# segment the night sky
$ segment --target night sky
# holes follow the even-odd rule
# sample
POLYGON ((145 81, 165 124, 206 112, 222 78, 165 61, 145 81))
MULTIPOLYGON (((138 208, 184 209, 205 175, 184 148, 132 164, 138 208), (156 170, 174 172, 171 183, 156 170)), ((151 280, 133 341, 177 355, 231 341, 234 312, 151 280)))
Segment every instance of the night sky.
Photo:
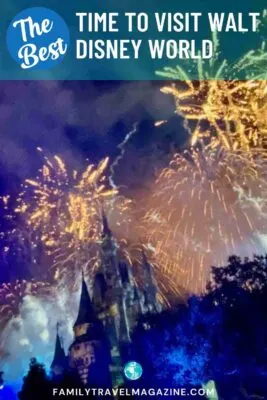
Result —
MULTIPOLYGON (((161 148, 165 152, 169 152, 172 142, 181 143, 184 139, 184 132, 178 133, 181 123, 180 118, 174 117, 174 106, 172 98, 160 93, 161 82, 30 82, 2 82, 0 90, 0 116, 1 130, 0 137, 1 193, 11 193, 25 177, 35 176, 41 161, 36 149, 38 145, 51 154, 60 154, 70 163, 84 163, 85 159, 95 162, 106 156, 115 157, 119 151, 117 147, 137 122, 138 132, 131 141, 131 145, 141 153, 153 149, 161 148), (168 128, 154 129, 154 120, 170 119, 168 128)), ((128 177, 125 175, 123 184, 127 184, 128 177)))

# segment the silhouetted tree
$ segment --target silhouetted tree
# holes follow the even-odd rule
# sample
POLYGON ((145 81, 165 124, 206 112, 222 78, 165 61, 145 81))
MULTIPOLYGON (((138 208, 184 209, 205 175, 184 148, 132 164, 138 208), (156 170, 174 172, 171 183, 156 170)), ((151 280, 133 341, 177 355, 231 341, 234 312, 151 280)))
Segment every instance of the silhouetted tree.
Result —
POLYGON ((22 390, 19 393, 19 400, 48 400, 53 397, 51 396, 52 392, 52 385, 47 375, 43 364, 38 363, 36 359, 32 358, 30 362, 29 371, 26 377, 24 377, 22 390))
POLYGON ((231 256, 228 261, 227 265, 223 267, 212 267, 211 281, 207 284, 207 289, 210 295, 212 295, 218 304, 232 306, 236 303, 240 303, 240 295, 242 299, 245 294, 251 294, 254 299, 260 295, 261 299, 267 295, 267 256, 256 256, 251 260, 247 258, 243 260, 239 257, 235 256, 231 256))
POLYGON ((229 394, 224 392, 225 387, 240 387, 240 392, 267 397, 267 387, 266 383, 267 369, 267 258, 263 256, 256 256, 252 259, 245 258, 244 260, 233 255, 226 266, 222 268, 213 267, 211 281, 208 285, 208 293, 206 297, 217 308, 221 309, 221 334, 215 338, 213 348, 218 355, 214 354, 214 361, 213 376, 217 381, 221 391, 225 397, 229 394))
MULTIPOLYGON (((136 350, 136 357, 143 367, 144 371, 142 382, 143 386, 157 388, 171 387, 182 388, 200 388, 202 384, 208 382, 210 378, 209 361, 211 352, 210 347, 211 326, 217 318, 215 309, 215 314, 205 312, 207 318, 203 320, 204 311, 203 310, 207 305, 195 296, 189 302, 188 306, 180 305, 178 309, 174 311, 166 311, 157 316, 147 316, 146 319, 140 322, 133 336, 136 350)), ((196 399, 204 397, 191 396, 196 399)))
POLYGON ((267 262, 266 257, 255 256, 252 260, 239 258, 233 255, 225 267, 212 269, 211 281, 207 287, 207 293, 201 297, 192 297, 188 302, 188 306, 180 306, 175 313, 167 312, 156 317, 148 317, 148 321, 140 323, 134 334, 137 356, 140 361, 145 367, 144 378, 154 385, 183 386, 199 386, 211 380, 215 380, 220 394, 220 399, 230 400, 248 398, 253 394, 263 399, 267 398, 267 294, 267 262))

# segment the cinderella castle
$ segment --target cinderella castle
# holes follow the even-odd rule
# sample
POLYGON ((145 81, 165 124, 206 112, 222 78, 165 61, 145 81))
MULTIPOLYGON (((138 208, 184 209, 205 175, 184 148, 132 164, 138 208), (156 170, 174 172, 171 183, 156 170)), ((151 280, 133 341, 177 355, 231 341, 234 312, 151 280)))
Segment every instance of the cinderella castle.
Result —
POLYGON ((156 283, 153 276, 152 269, 144 253, 143 255, 142 278, 142 284, 137 285, 132 273, 131 267, 124 261, 120 259, 117 243, 109 227, 107 219, 104 214, 103 221, 101 243, 101 263, 94 277, 91 297, 83 275, 82 280, 80 300, 78 315, 73 327, 74 339, 66 355, 58 333, 57 334, 54 357, 51 366, 51 372, 54 379, 59 379, 67 371, 76 375, 85 386, 98 387, 104 387, 117 386, 123 383, 122 372, 122 365, 131 358, 131 333, 140 315, 148 313, 157 313, 161 311, 161 306, 158 300, 158 292, 156 283))

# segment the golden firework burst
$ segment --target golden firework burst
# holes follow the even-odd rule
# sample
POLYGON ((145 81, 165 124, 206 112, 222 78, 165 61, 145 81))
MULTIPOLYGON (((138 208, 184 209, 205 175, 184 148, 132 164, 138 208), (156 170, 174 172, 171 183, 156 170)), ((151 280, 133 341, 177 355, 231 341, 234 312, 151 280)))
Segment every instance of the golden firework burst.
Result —
POLYGON ((189 130, 191 143, 194 146, 198 140, 203 139, 217 138, 221 145, 230 150, 244 150, 248 151, 256 149, 258 151, 266 146, 267 136, 267 81, 237 81, 206 80, 202 81, 189 81, 163 88, 162 92, 174 95, 176 103, 176 110, 185 120, 186 128, 189 130))
POLYGON ((44 245, 47 253, 53 258, 53 264, 54 278, 59 278, 60 274, 68 267, 75 271, 75 266, 94 269, 97 259, 97 252, 95 248, 100 239, 102 230, 102 213, 104 209, 110 217, 110 221, 115 232, 123 228, 123 224, 128 222, 129 215, 127 214, 131 201, 119 195, 117 189, 109 186, 106 175, 109 159, 105 158, 95 167, 92 163, 80 174, 76 170, 69 172, 65 163, 58 155, 51 158, 45 157, 45 162, 36 179, 27 179, 21 192, 15 212, 23 217, 29 227, 41 241, 44 245))
POLYGON ((211 265, 219 265, 224 262, 229 255, 237 253, 245 242, 252 252, 258 250, 260 246, 255 235, 259 231, 264 232, 264 221, 262 217, 266 210, 266 188, 264 166, 259 162, 241 151, 234 153, 214 144, 212 140, 208 145, 203 144, 191 148, 182 154, 175 154, 168 167, 161 172, 152 191, 152 195, 146 206, 147 211, 144 220, 146 241, 152 250, 163 275, 169 275, 176 283, 193 291, 202 291, 205 286, 208 272, 211 265))

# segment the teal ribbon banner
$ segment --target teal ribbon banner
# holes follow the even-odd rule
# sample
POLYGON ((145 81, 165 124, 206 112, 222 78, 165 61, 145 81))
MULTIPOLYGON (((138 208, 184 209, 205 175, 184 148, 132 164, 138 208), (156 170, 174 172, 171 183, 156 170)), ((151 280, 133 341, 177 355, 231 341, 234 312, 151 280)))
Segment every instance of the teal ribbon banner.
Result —
MULTIPOLYGON (((266 16, 264 10, 267 6, 266 1, 260 0, 188 0, 184 1, 162 0, 51 0, 19 1, 1 0, 0 55, 0 79, 38 80, 43 79, 68 80, 107 80, 208 79, 267 79, 267 55, 265 47, 265 39, 267 39, 266 16), (22 68, 12 55, 16 50, 16 31, 11 33, 7 41, 7 33, 11 23, 18 14, 31 7, 45 7, 57 13, 65 22, 69 31, 67 50, 61 61, 51 66, 51 62, 44 63, 44 69, 40 63, 38 68, 22 68), (208 13, 224 13, 222 31, 217 34, 211 32, 208 13), (153 58, 150 51, 155 50, 155 40, 161 46, 162 56, 153 58), (132 32, 129 32, 129 18, 124 13, 137 13, 132 16, 132 32), (108 13, 105 17, 95 20, 95 14, 108 13), (260 18, 257 17, 257 29, 255 29, 255 17, 250 13, 259 13, 260 18), (96 23, 100 24, 98 32, 94 31, 96 23), (213 55, 210 59, 211 45, 213 55), (158 14, 158 26, 155 13, 158 14), (190 58, 185 57, 190 51, 190 58), (113 19, 109 14, 114 12, 113 19), (145 13, 147 17, 143 16, 139 13, 145 13), (197 18, 196 13, 202 14, 197 18), (229 13, 233 13, 229 20, 229 13)), ((48 22, 44 27, 48 32, 50 28, 48 22)), ((62 55, 65 48, 61 42, 62 55)))

